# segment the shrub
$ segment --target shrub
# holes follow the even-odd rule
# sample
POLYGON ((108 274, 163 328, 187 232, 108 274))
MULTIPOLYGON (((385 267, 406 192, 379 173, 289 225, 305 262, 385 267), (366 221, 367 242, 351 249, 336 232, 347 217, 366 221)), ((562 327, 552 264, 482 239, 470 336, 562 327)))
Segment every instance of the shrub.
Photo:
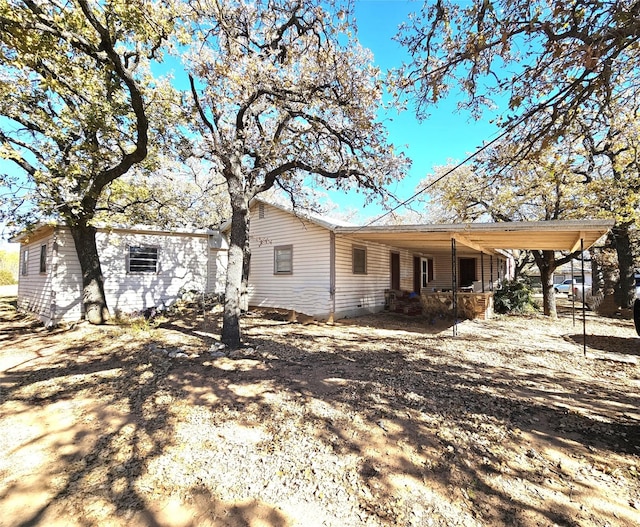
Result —
POLYGON ((505 281, 500 289, 494 293, 494 310, 498 313, 531 313, 537 311, 538 307, 532 297, 532 292, 530 288, 526 283, 519 281, 505 281))
POLYGON ((14 275, 10 270, 6 269, 0 269, 0 285, 12 285, 17 283, 17 281, 14 275))

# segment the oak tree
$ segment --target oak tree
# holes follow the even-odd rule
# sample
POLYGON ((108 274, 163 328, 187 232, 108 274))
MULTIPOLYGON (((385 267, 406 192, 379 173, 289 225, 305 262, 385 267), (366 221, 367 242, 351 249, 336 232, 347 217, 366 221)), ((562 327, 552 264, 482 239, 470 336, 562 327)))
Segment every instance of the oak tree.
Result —
POLYGON ((314 0, 264 0, 255 2, 205 0, 192 3, 196 14, 197 36, 201 41, 187 61, 191 71, 191 84, 203 154, 216 165, 226 181, 231 203, 230 241, 222 335, 223 342, 233 348, 241 345, 240 323, 242 282, 247 279, 250 255, 249 238, 249 206, 253 198, 272 188, 279 188, 295 199, 305 192, 305 186, 317 184, 343 189, 356 186, 372 193, 380 192, 386 183, 402 176, 405 159, 394 154, 383 127, 375 117, 383 93, 379 73, 372 65, 371 55, 359 46, 350 24, 349 13, 335 2, 314 0))
POLYGON ((462 4, 456 1, 437 0, 425 3, 420 13, 404 25, 398 37, 408 50, 413 60, 398 72, 399 83, 413 91, 417 98, 419 114, 426 115, 430 105, 440 100, 455 88, 467 96, 459 103, 479 115, 486 106, 497 106, 502 113, 500 124, 506 128, 518 127, 520 148, 516 152, 520 158, 563 134, 587 103, 598 111, 604 110, 622 94, 638 93, 640 76, 640 3, 636 0, 610 0, 599 2, 586 2, 579 0, 474 0, 462 4), (500 106, 507 97, 507 108, 500 106))
POLYGON ((638 203, 637 186, 628 183, 634 178, 634 161, 629 161, 635 147, 629 148, 618 141, 611 149, 611 130, 617 138, 628 123, 621 108, 636 108, 640 99, 640 3, 636 0, 610 0, 599 2, 586 2, 579 0, 476 0, 462 4, 454 1, 439 0, 426 3, 418 15, 403 27, 398 37, 410 53, 412 60, 397 72, 397 82, 416 96, 419 116, 427 115, 430 104, 435 104, 455 88, 465 95, 459 104, 480 117, 484 108, 490 107, 499 109, 498 125, 509 131, 510 157, 501 156, 505 165, 534 160, 551 148, 567 149, 567 144, 584 144, 584 152, 578 155, 578 171, 584 173, 586 190, 578 193, 596 207, 588 210, 603 212, 616 218, 614 232, 622 277, 619 298, 622 305, 628 305, 633 296, 628 232, 635 219, 628 209, 638 203))
POLYGON ((21 214, 20 203, 28 205, 27 216, 31 218, 54 218, 67 225, 74 240, 82 271, 83 301, 86 318, 94 323, 102 323, 109 317, 92 221, 104 190, 147 156, 150 138, 149 110, 170 88, 154 80, 149 67, 150 61, 159 59, 164 45, 173 28, 174 16, 171 5, 162 0, 110 0, 102 2, 87 0, 58 1, 0 0, 0 156, 15 167, 3 174, 1 183, 17 200, 5 202, 4 213, 14 220, 21 214))
MULTIPOLYGON (((498 146, 476 159, 473 165, 462 166, 446 177, 442 177, 448 167, 437 167, 434 175, 423 182, 423 186, 429 186, 429 200, 426 205, 434 204, 435 212, 441 220, 469 222, 484 221, 504 222, 517 221, 537 221, 567 219, 576 219, 584 213, 586 203, 583 197, 586 190, 582 182, 582 176, 571 171, 573 156, 568 152, 553 151, 533 162, 522 161, 516 165, 505 163, 502 155, 511 160, 511 150, 519 146, 509 142, 498 146)), ((531 254, 540 272, 543 295, 543 313, 554 318, 557 314, 553 283, 553 274, 555 269, 577 257, 576 253, 560 255, 551 250, 533 250, 531 254)))

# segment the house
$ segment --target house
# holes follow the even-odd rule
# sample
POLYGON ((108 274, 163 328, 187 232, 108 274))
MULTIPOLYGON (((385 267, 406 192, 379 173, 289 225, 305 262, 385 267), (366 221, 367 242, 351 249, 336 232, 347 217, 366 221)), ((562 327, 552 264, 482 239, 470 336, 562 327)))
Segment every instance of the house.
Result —
POLYGON ((493 291, 506 279, 512 277, 512 262, 507 251, 511 249, 546 249, 569 250, 590 246, 609 230, 613 222, 606 220, 437 225, 355 226, 309 214, 298 214, 281 206, 254 199, 250 212, 250 235, 251 257, 248 292, 248 305, 292 310, 321 319, 339 318, 390 309, 390 292, 411 292, 420 298, 423 306, 441 306, 447 310, 456 305, 466 306, 473 311, 472 316, 491 316, 493 291))
MULTIPOLYGON (((223 293, 226 267, 226 243, 219 233, 205 230, 160 230, 147 227, 129 228, 103 228, 97 229, 96 240, 103 274, 106 299, 112 313, 128 313, 173 303, 185 291, 190 290, 223 293)), ((57 225, 40 225, 15 237, 10 241, 21 243, 18 294, 18 308, 33 312, 46 324, 55 324, 66 321, 76 321, 82 318, 82 276, 73 239, 68 228, 57 225)))
MULTIPOLYGON (((553 272, 553 283, 555 286, 560 285, 569 280, 576 280, 579 284, 582 280, 582 266, 580 261, 574 261, 574 262, 560 266, 553 272)), ((533 263, 529 268, 525 269, 522 274, 528 277, 533 287, 537 289, 541 289, 541 278, 539 269, 533 263)), ((585 283, 590 286, 593 282, 591 266, 591 261, 585 261, 584 265, 585 283)))
MULTIPOLYGON (((286 207, 255 199, 250 207, 250 237, 251 257, 247 299, 249 306, 280 308, 323 319, 341 318, 391 309, 407 312, 445 310, 469 317, 490 317, 492 312, 493 291, 514 274, 509 249, 542 249, 569 250, 586 249, 608 231, 613 222, 605 220, 436 225, 358 226, 316 215, 297 213, 286 207)), ((211 231, 168 231, 142 227, 130 228, 98 228, 96 239, 103 272, 107 302, 112 312, 131 312, 173 303, 185 289, 222 294, 226 276, 227 242, 220 233, 211 231)), ((82 289, 80 268, 71 234, 64 226, 42 225, 13 238, 21 244, 18 308, 33 311, 48 325, 82 318, 82 289)))

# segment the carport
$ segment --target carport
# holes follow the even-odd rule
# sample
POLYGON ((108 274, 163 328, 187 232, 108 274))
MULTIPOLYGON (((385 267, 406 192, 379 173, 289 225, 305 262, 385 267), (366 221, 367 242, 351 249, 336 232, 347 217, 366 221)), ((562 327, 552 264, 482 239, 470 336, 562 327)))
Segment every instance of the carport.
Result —
MULTIPOLYGON (((456 254, 460 245, 474 250, 480 253, 481 257, 488 256, 489 262, 499 251, 522 250, 585 251, 594 244, 614 226, 614 220, 554 220, 552 221, 484 223, 393 225, 354 227, 341 226, 335 227, 335 234, 349 238, 403 248, 413 251, 421 251, 426 247, 436 249, 450 249, 452 262, 452 279, 451 290, 453 298, 454 320, 457 318, 456 309, 459 290, 456 267, 456 254)), ((586 349, 586 319, 585 308, 583 303, 583 334, 586 349)), ((454 336, 458 333, 454 322, 454 336)))

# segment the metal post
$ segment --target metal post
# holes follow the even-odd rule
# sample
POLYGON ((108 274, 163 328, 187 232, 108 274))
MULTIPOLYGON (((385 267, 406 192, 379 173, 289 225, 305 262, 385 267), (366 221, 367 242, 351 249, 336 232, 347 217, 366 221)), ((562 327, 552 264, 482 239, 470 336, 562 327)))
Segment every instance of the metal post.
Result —
POLYGON ((583 331, 583 354, 586 358, 586 347, 587 349, 586 340, 586 286, 585 281, 584 258, 584 241, 581 237, 581 264, 582 286, 582 297, 583 331))
POLYGON ((490 255, 490 291, 493 292, 494 288, 493 281, 494 283, 493 276, 493 255, 490 255))
POLYGON ((452 264, 452 305, 454 321, 453 326, 453 337, 457 336, 457 285, 456 246, 456 242, 455 238, 451 238, 452 264))
POLYGON ((575 304, 574 277, 574 268, 573 257, 571 260, 571 287, 572 307, 572 311, 573 325, 575 328, 575 304))
POLYGON ((484 254, 485 253, 481 252, 481 279, 482 289, 482 293, 485 293, 485 289, 484 272, 484 254))

